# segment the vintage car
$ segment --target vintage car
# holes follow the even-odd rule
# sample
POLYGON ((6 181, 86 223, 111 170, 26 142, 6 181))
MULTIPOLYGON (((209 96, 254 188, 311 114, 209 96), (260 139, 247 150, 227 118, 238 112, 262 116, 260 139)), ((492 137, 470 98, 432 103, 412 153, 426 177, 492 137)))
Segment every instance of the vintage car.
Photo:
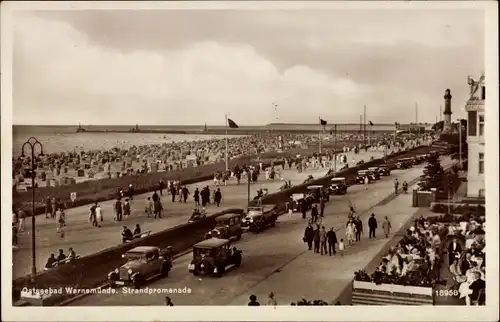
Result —
POLYGON ((206 238, 216 238, 227 239, 236 238, 236 240, 240 240, 243 232, 241 226, 241 215, 234 213, 225 214, 220 216, 216 218, 216 227, 205 235, 206 238))
POLYGON ((322 199, 324 203, 325 202, 329 201, 329 193, 328 188, 321 185, 312 185, 307 187, 307 197, 306 197, 309 201, 309 203, 319 203, 322 199))
POLYGON ((306 195, 303 193, 293 193, 291 197, 291 206, 293 211, 296 212, 300 212, 301 210, 301 206, 305 201, 306 195))
POLYGON ((359 170, 357 174, 356 180, 356 184, 365 184, 365 179, 368 178, 368 183, 371 183, 374 179, 369 170, 359 170))
POLYGON ((379 172, 381 176, 389 176, 391 172, 391 167, 388 165, 382 165, 377 168, 379 168, 379 172))
POLYGON ((343 177, 335 177, 337 178, 332 178, 330 184, 329 189, 329 193, 333 195, 341 195, 346 194, 347 190, 346 179, 343 177))
POLYGON ((243 221, 242 226, 248 229, 249 231, 257 233, 260 232, 266 228, 270 227, 274 227, 278 216, 275 211, 270 209, 266 209, 263 207, 251 207, 248 212, 247 217, 245 217, 243 221))
POLYGON ((188 263, 188 268, 189 272, 196 276, 197 275, 214 275, 220 278, 225 272, 225 271, 233 267, 239 267, 242 259, 240 251, 233 252, 230 247, 231 241, 227 239, 212 238, 198 243, 193 246, 193 259, 189 265, 188 263))
POLYGON ((379 167, 369 167, 368 169, 371 173, 375 179, 375 180, 379 180, 381 175, 380 172, 380 171, 379 167))
POLYGON ((165 256, 165 253, 157 247, 151 246, 139 246, 128 251, 121 256, 127 260, 125 264, 108 274, 108 283, 112 288, 119 286, 132 285, 136 288, 139 288, 145 285, 147 281, 160 276, 167 277, 172 267, 171 256, 165 256))
POLYGON ((413 162, 412 158, 400 158, 402 159, 398 159, 398 160, 396 163, 396 168, 399 169, 408 169, 412 167, 413 166, 413 162))

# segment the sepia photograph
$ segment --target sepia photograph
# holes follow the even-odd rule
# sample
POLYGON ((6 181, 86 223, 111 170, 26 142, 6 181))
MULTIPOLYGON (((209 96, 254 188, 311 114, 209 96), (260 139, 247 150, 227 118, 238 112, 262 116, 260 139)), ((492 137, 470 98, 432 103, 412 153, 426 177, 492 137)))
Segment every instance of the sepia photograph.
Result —
POLYGON ((498 321, 498 9, 494 1, 368 2, 203 1, 169 2, 6 2, 2 3, 2 311, 2 320, 31 321, 229 320, 234 321, 281 320, 404 321, 498 321), (324 306, 329 308, 299 308, 295 306, 324 306))

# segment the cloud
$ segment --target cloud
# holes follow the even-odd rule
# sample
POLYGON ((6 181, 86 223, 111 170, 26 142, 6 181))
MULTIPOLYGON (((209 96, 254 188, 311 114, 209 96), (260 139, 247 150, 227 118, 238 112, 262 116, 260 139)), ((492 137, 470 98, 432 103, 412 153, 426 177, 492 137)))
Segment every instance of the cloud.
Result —
MULTIPOLYGON (((252 46, 245 44, 216 42, 208 40, 197 42, 177 50, 154 51, 140 50, 125 53, 94 45, 86 35, 78 31, 65 22, 45 20, 28 14, 16 18, 15 37, 14 123, 53 123, 156 124, 223 124, 225 112, 230 112, 233 118, 244 124, 261 124, 271 122, 278 118, 290 121, 315 122, 320 112, 329 113, 334 102, 344 106, 352 103, 370 91, 370 87, 358 85, 347 77, 336 77, 303 65, 296 65, 280 71, 267 59, 259 54, 252 46), (50 118, 41 118, 40 111, 49 112, 50 118), (278 112, 273 111, 272 102, 278 102, 278 112), (313 108, 314 113, 308 113, 308 108, 313 108)), ((337 117, 348 117, 347 111, 338 109, 337 117)))

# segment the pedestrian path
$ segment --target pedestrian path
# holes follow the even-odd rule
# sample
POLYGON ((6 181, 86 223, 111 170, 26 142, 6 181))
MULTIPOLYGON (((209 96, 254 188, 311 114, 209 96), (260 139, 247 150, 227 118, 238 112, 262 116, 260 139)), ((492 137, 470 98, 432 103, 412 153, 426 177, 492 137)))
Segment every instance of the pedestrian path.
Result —
MULTIPOLYGON (((286 305, 304 298, 308 300, 317 299, 332 302, 343 294, 352 281, 355 271, 365 268, 377 254, 381 253, 397 231, 417 213, 418 209, 411 207, 412 201, 412 194, 399 194, 395 199, 382 206, 377 206, 358 210, 358 214, 363 223, 364 231, 360 241, 351 246, 347 246, 344 256, 340 257, 338 253, 334 256, 320 255, 306 250, 299 256, 263 282, 256 285, 245 293, 231 301, 229 305, 244 305, 248 300, 248 294, 256 294, 261 301, 266 298, 267 294, 271 291, 275 293, 280 305, 286 305), (367 220, 371 213, 375 214, 379 225, 375 239, 368 239, 368 233, 367 220), (386 216, 390 219, 393 229, 388 239, 384 237, 381 227, 382 220, 386 216)), ((342 238, 346 241, 345 232, 348 209, 344 217, 326 215, 322 223, 328 231, 329 227, 334 227, 338 241, 342 238)), ((393 188, 390 181, 379 189, 379 200, 390 193, 393 188)), ((409 171, 400 179, 409 181, 419 175, 421 168, 416 168, 409 171)), ((366 199, 377 197, 367 195, 366 199)), ((365 204, 371 204, 367 200, 365 204)))
MULTIPOLYGON (((151 193, 134 196, 131 206, 132 216, 120 222, 113 221, 113 200, 100 203, 103 213, 104 221, 101 228, 93 227, 88 223, 89 205, 66 210, 67 225, 63 239, 57 234, 55 222, 42 216, 36 216, 36 241, 37 267, 42 268, 51 253, 57 253, 57 249, 62 249, 67 253, 69 247, 73 248, 78 255, 84 256, 121 243, 120 231, 123 224, 132 229, 138 223, 144 232, 150 229, 153 233, 186 223, 191 215, 194 205, 192 194, 196 187, 210 186, 210 191, 214 189, 213 181, 207 181, 190 185, 187 187, 191 193, 188 203, 171 202, 171 197, 164 195, 162 201, 164 207, 163 218, 155 220, 147 217, 144 212, 147 197, 151 196, 151 193)), ((19 277, 31 273, 31 221, 27 220, 24 233, 19 235, 19 249, 13 252, 13 278, 19 277)), ((213 213, 225 208, 234 207, 245 207, 247 202, 247 184, 236 185, 234 181, 225 186, 221 186, 222 198, 221 209, 211 205, 206 207, 208 213, 213 213)), ((317 177, 324 176, 328 169, 320 168, 316 169, 308 169, 299 174, 296 169, 282 170, 284 180, 290 180, 294 186, 301 183, 310 175, 317 177)), ((271 180, 265 180, 265 176, 262 172, 259 181, 251 186, 250 197, 255 196, 258 189, 268 189, 269 193, 277 192, 282 185, 283 181, 271 180)), ((368 161, 372 157, 380 157, 380 153, 374 152, 363 152, 357 155, 355 159, 368 161)), ((339 169, 342 165, 337 165, 339 169)))

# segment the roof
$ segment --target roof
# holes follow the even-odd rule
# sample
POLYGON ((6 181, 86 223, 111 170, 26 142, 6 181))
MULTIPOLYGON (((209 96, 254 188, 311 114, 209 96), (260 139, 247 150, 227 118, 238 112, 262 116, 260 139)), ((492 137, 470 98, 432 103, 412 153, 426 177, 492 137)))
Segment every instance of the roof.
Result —
POLYGON ((226 214, 216 217, 216 220, 223 219, 228 219, 232 218, 236 216, 240 217, 242 215, 235 213, 229 213, 227 214, 226 214))
POLYGON ((152 246, 140 246, 129 250, 126 252, 137 252, 144 253, 153 251, 158 249, 158 247, 152 246))
POLYGON ((230 243, 230 240, 226 239, 212 238, 205 240, 198 243, 193 246, 195 248, 216 248, 226 244, 230 243))

